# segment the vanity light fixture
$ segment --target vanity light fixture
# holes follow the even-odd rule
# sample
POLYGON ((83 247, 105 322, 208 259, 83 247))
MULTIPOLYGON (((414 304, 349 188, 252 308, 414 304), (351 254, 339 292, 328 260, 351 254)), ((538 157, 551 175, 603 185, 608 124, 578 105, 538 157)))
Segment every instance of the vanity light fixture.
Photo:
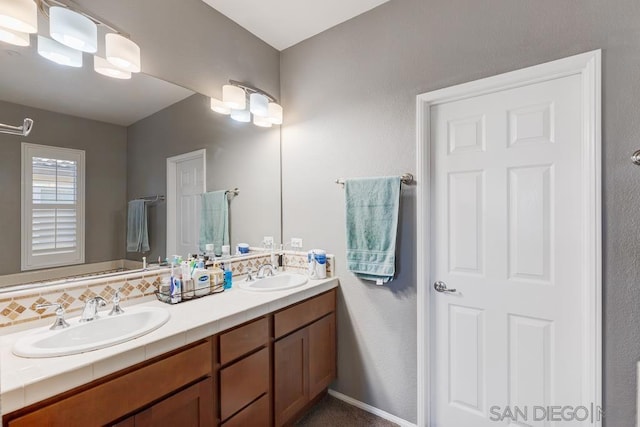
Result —
POLYGON ((283 110, 275 98, 262 90, 234 80, 230 80, 228 84, 223 86, 223 93, 222 100, 211 98, 211 109, 221 114, 230 114, 232 119, 241 122, 247 123, 252 121, 252 115, 254 125, 262 127, 270 127, 274 124, 279 125, 283 123, 283 110))
POLYGON ((244 123, 247 123, 251 121, 251 115, 249 110, 243 109, 245 110, 237 109, 232 109, 230 115, 231 118, 236 121, 244 123))
POLYGON ((108 77, 119 79, 131 79, 132 73, 121 69, 116 67, 105 59, 96 55, 94 58, 94 70, 98 73, 108 77))
POLYGON ((97 51, 97 25, 90 19, 68 8, 59 6, 54 6, 49 9, 50 27, 50 33, 52 38, 60 43, 77 50, 85 52, 94 53, 97 51))
POLYGON ((105 20, 81 9, 73 0, 0 0, 0 41, 19 46, 30 46, 29 33, 37 33, 38 11, 49 20, 49 27, 51 39, 42 35, 38 35, 38 54, 59 64, 75 67, 82 67, 83 59, 83 52, 96 53, 98 49, 98 26, 106 27, 108 33, 105 37, 105 57, 96 56, 94 60, 94 70, 100 74, 119 79, 131 79, 131 73, 137 73, 141 71, 140 47, 128 37, 129 36, 105 20))
POLYGON ((137 73, 141 71, 140 50, 139 46, 131 40, 119 34, 111 33, 106 35, 105 42, 106 58, 109 62, 117 67, 133 73, 137 73))
POLYGON ((272 124, 279 125, 283 124, 283 107, 278 104, 274 102, 270 102, 268 106, 268 118, 272 124))
POLYGON ((211 105, 211 109, 216 112, 221 114, 228 115, 231 113, 231 109, 226 106, 221 100, 215 98, 211 98, 210 105, 211 105))
POLYGON ((32 0, 0 0, 0 27, 6 28, 12 30, 25 33, 37 33, 37 21, 38 17, 37 12, 37 4, 32 0))
POLYGON ((58 64, 77 68, 82 67, 83 61, 82 52, 71 48, 51 39, 42 36, 38 36, 38 42, 37 51, 41 56, 58 64))
POLYGON ((253 120, 253 124, 260 127, 264 127, 268 128, 272 127, 273 123, 266 117, 262 117, 254 115, 253 120))
POLYGON ((5 28, 0 28, 0 41, 11 44, 17 46, 25 47, 30 45, 30 39, 29 34, 12 30, 5 28))
POLYGON ((243 110, 246 108, 246 92, 240 87, 231 84, 223 86, 223 95, 222 100, 225 105, 230 109, 243 110))
POLYGON ((266 117, 268 113, 268 109, 269 99, 264 95, 260 93, 250 93, 250 110, 253 115, 261 117, 266 117))

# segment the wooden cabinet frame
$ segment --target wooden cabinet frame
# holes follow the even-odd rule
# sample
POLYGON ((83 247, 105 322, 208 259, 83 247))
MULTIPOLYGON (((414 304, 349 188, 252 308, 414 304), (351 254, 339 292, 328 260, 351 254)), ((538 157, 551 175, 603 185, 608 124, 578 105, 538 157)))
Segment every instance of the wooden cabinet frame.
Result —
POLYGON ((258 427, 280 426, 296 420, 327 388, 336 375, 336 325, 335 308, 336 290, 334 289, 278 311, 251 321, 209 338, 199 341, 3 416, 3 427, 106 425, 124 427, 168 426, 180 419, 180 425, 205 427, 221 425, 227 427, 242 426, 249 420, 258 427), (280 395, 284 400, 276 401, 280 395))

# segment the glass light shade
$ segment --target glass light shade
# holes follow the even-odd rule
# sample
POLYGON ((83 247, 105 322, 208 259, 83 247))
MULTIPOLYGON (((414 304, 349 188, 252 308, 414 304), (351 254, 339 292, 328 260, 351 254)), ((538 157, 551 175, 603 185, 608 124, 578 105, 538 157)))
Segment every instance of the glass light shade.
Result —
POLYGON ((272 123, 270 119, 267 117, 254 116, 253 119, 253 124, 260 127, 264 127, 267 128, 272 127, 272 123))
POLYGON ((250 112, 256 116, 265 117, 268 115, 268 109, 269 99, 265 96, 261 94, 257 93, 252 93, 250 96, 250 112))
POLYGON ((236 86, 230 85, 223 85, 223 97, 222 101, 228 108, 240 110, 244 110, 246 107, 246 94, 244 90, 236 86))
POLYGON ((49 9, 50 17, 50 34, 53 39, 71 48, 86 52, 93 53, 97 52, 97 25, 88 18, 65 7, 52 7, 49 9))
POLYGON ((211 98, 211 109, 215 112, 222 114, 228 115, 231 113, 231 109, 226 106, 222 101, 215 98, 211 98))
POLYGON ((38 44, 37 49, 39 54, 45 58, 61 65, 76 67, 82 67, 82 52, 61 44, 56 41, 38 35, 38 44))
POLYGON ((32 0, 0 0, 0 27, 2 27, 25 33, 37 33, 37 23, 38 15, 36 2, 32 0))
POLYGON ((15 31, 0 27, 0 41, 14 45, 18 46, 25 47, 30 45, 30 38, 28 33, 24 33, 15 31))
POLYGON ((102 57, 94 56, 94 70, 98 73, 110 77, 118 79, 131 79, 132 73, 125 70, 119 69, 102 57))
POLYGON ((281 125, 283 122, 283 108, 278 104, 270 102, 268 106, 268 118, 272 124, 281 125))
POLYGON ((243 110, 236 109, 232 109, 230 114, 232 119, 233 119, 239 122, 247 123, 251 121, 251 116, 250 111, 245 109, 243 110))
POLYGON ((105 48, 107 61, 119 68, 133 73, 137 73, 141 71, 140 49, 138 45, 129 39, 114 33, 108 33, 105 38, 105 48))

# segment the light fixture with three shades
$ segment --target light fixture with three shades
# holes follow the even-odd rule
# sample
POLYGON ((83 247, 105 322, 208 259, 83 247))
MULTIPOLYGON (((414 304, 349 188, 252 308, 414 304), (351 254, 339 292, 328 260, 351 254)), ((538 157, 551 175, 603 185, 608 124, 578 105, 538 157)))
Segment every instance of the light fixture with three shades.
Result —
POLYGON ((233 119, 239 122, 253 122, 254 125, 261 127, 270 127, 273 125, 281 125, 283 122, 283 110, 275 98, 262 90, 234 80, 230 80, 228 84, 223 86, 222 95, 222 100, 211 97, 211 109, 218 113, 228 115, 233 119))
POLYGON ((0 42, 24 47, 30 44, 30 34, 38 33, 38 9, 49 18, 49 34, 51 38, 41 35, 37 36, 37 50, 40 55, 58 64, 73 67, 83 67, 83 53, 97 54, 98 46, 98 25, 105 27, 110 31, 105 37, 105 58, 94 54, 94 70, 100 74, 119 79, 129 79, 133 73, 141 72, 140 48, 127 35, 104 20, 79 9, 69 1, 55 0, 0 0, 0 42))

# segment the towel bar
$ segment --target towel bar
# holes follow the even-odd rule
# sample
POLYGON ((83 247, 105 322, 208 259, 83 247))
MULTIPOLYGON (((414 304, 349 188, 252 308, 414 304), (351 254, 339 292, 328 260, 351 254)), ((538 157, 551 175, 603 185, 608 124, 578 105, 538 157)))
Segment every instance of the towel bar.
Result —
POLYGON ((227 190, 226 193, 227 196, 231 195, 232 196, 238 196, 239 194, 239 190, 236 186, 236 188, 227 190))
MULTIPOLYGON (((414 180, 414 176, 410 173, 405 173, 401 175, 401 182, 404 184, 411 184, 414 180)), ((345 182, 345 178, 339 178, 335 180, 335 183, 344 186, 345 182)))

